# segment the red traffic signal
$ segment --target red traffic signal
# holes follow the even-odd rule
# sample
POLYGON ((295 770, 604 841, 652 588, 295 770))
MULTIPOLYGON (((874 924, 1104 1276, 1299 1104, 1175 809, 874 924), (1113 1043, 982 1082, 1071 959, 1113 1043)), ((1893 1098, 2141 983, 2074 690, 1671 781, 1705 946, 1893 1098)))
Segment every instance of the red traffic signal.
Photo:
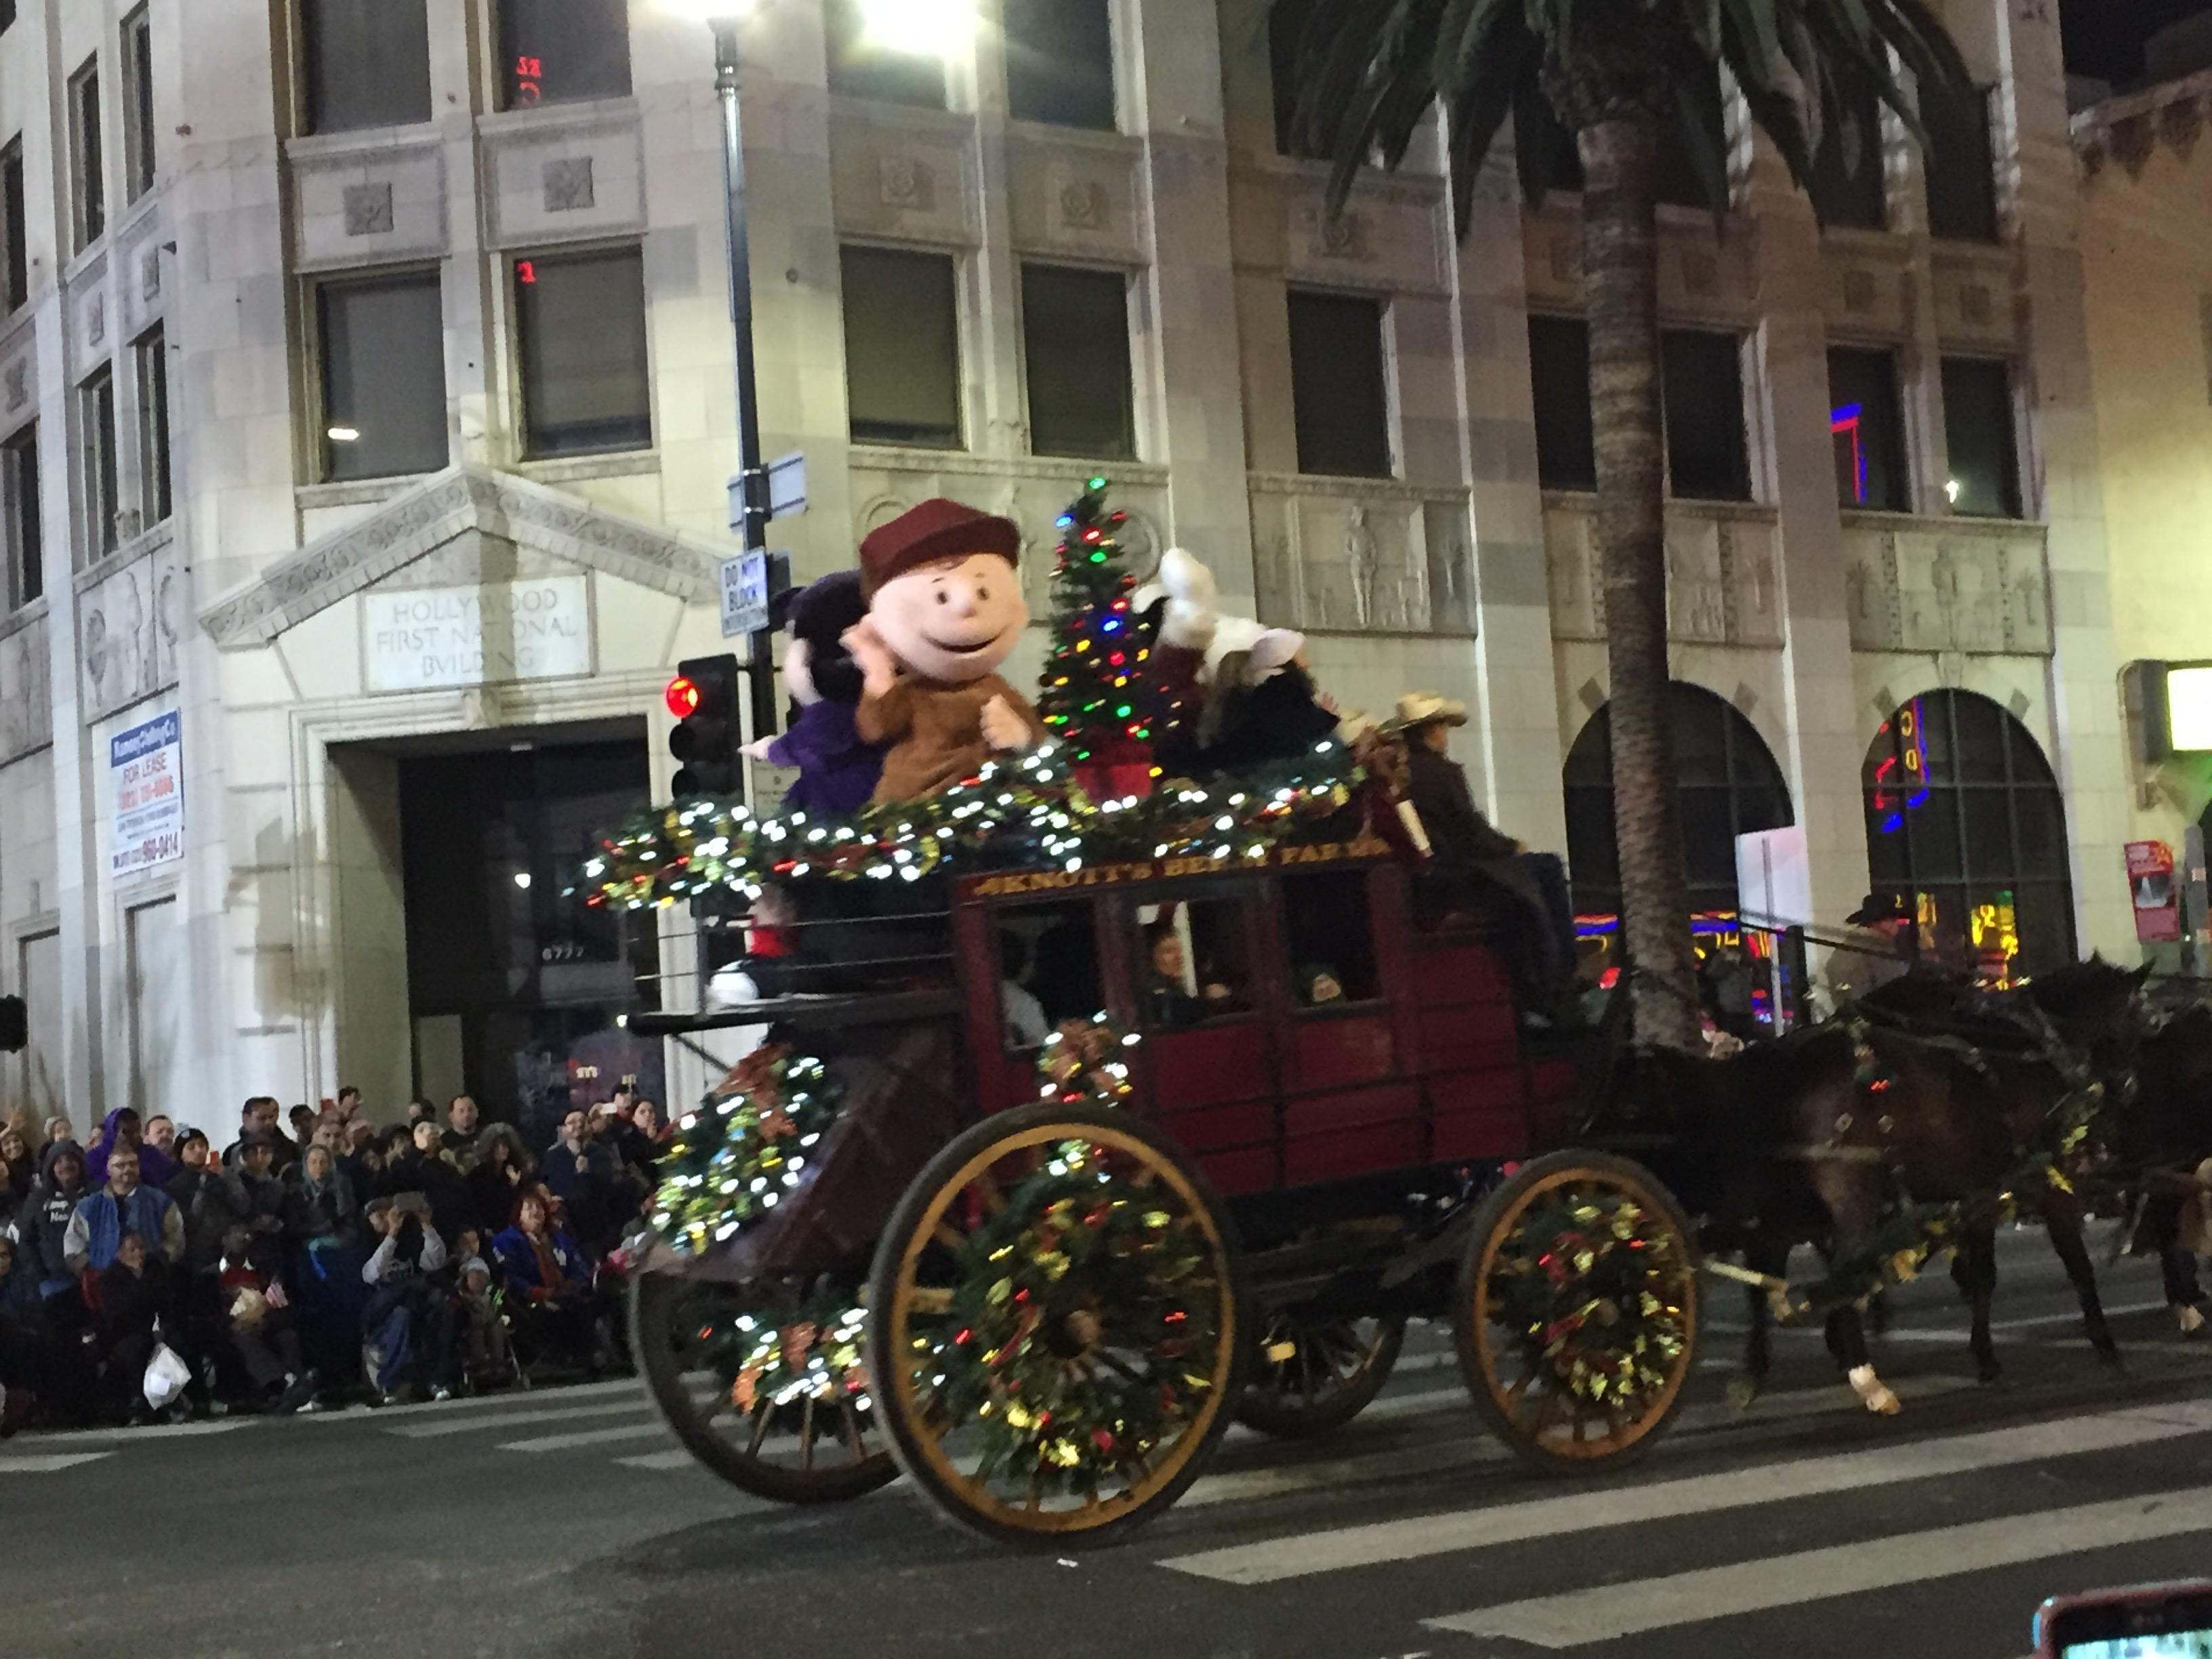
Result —
POLYGON ((677 722, 668 738, 668 750, 679 767, 671 783, 675 799, 728 796, 737 793, 741 775, 741 738, 738 722, 739 668, 733 654, 684 660, 665 691, 665 701, 677 722))

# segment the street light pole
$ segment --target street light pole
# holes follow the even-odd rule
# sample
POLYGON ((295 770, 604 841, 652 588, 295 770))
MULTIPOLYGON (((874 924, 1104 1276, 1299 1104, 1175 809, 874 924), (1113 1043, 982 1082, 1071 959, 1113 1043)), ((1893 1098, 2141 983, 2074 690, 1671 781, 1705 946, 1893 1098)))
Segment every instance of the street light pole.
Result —
MULTIPOLYGON (((722 123, 726 230, 734 349, 742 546, 749 552, 766 552, 769 517, 765 469, 762 455, 739 88, 740 60, 737 21, 719 17, 712 21, 716 58, 716 87, 722 123)), ((776 726, 770 630, 763 629, 749 635, 750 737, 757 738, 772 732, 776 726)))

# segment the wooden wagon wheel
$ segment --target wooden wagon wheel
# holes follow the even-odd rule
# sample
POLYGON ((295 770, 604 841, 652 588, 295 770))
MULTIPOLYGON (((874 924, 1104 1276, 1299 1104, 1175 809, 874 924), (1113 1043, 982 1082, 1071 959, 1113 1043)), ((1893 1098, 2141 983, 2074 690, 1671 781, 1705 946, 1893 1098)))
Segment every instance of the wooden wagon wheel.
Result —
POLYGON ((1279 1438, 1309 1438, 1329 1432, 1351 1421, 1376 1398, 1392 1372, 1402 1347, 1407 1322, 1402 1316, 1302 1316, 1294 1308, 1267 1317, 1250 1360, 1237 1414, 1244 1425, 1279 1438))
POLYGON ((1065 1546, 1121 1534, 1171 1504, 1189 1484, 1228 1423, 1243 1340, 1240 1262, 1230 1219, 1202 1176, 1159 1131, 1114 1111, 1043 1104, 995 1116, 959 1135, 916 1177, 881 1239, 870 1282, 871 1336, 883 1416, 902 1467, 950 1516, 1000 1540, 1065 1546))
POLYGON ((1699 1308, 1694 1231, 1674 1199, 1652 1175, 1627 1159, 1567 1150, 1527 1164, 1483 1201, 1455 1297, 1455 1339, 1462 1368, 1479 1413, 1522 1459, 1548 1472, 1584 1471, 1638 1455, 1654 1443, 1678 1407, 1694 1361, 1699 1308))
POLYGON ((633 1279, 630 1299, 631 1346, 654 1404, 675 1437, 707 1468, 748 1492, 777 1501, 798 1504, 842 1501, 871 1492, 895 1478, 897 1468, 883 1434, 861 1347, 863 1319, 855 1296, 787 1282, 754 1290, 653 1272, 633 1279))

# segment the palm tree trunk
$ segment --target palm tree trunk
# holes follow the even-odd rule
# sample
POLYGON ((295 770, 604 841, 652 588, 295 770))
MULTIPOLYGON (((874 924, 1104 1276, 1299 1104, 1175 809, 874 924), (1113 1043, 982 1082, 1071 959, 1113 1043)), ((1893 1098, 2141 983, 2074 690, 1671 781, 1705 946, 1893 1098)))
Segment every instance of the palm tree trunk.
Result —
POLYGON ((1664 524, 1665 486, 1655 191, 1659 124, 1638 112, 1615 112, 1577 131, 1586 183, 1583 200, 1583 267, 1589 307, 1591 395, 1596 461, 1597 511, 1608 647, 1612 769, 1626 952, 1635 970, 1631 987, 1638 1041, 1692 1051, 1700 1046, 1685 849, 1671 742, 1664 524))

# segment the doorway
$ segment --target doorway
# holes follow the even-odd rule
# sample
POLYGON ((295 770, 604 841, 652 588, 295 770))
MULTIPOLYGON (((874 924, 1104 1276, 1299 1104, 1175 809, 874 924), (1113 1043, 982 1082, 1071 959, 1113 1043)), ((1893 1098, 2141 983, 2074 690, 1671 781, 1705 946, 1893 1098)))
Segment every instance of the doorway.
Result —
POLYGON ((600 835, 622 823, 650 799, 649 766, 644 723, 637 720, 582 732, 498 732, 495 748, 475 740, 410 745, 395 754, 409 1013, 416 1092, 439 1106, 459 1091, 475 1097, 487 1118, 515 1123, 534 1147, 548 1143, 568 1108, 604 1100, 625 1084, 665 1103, 661 1044, 632 1036, 617 1024, 623 1016, 658 1008, 659 945, 653 915, 588 908, 566 893, 600 835))

